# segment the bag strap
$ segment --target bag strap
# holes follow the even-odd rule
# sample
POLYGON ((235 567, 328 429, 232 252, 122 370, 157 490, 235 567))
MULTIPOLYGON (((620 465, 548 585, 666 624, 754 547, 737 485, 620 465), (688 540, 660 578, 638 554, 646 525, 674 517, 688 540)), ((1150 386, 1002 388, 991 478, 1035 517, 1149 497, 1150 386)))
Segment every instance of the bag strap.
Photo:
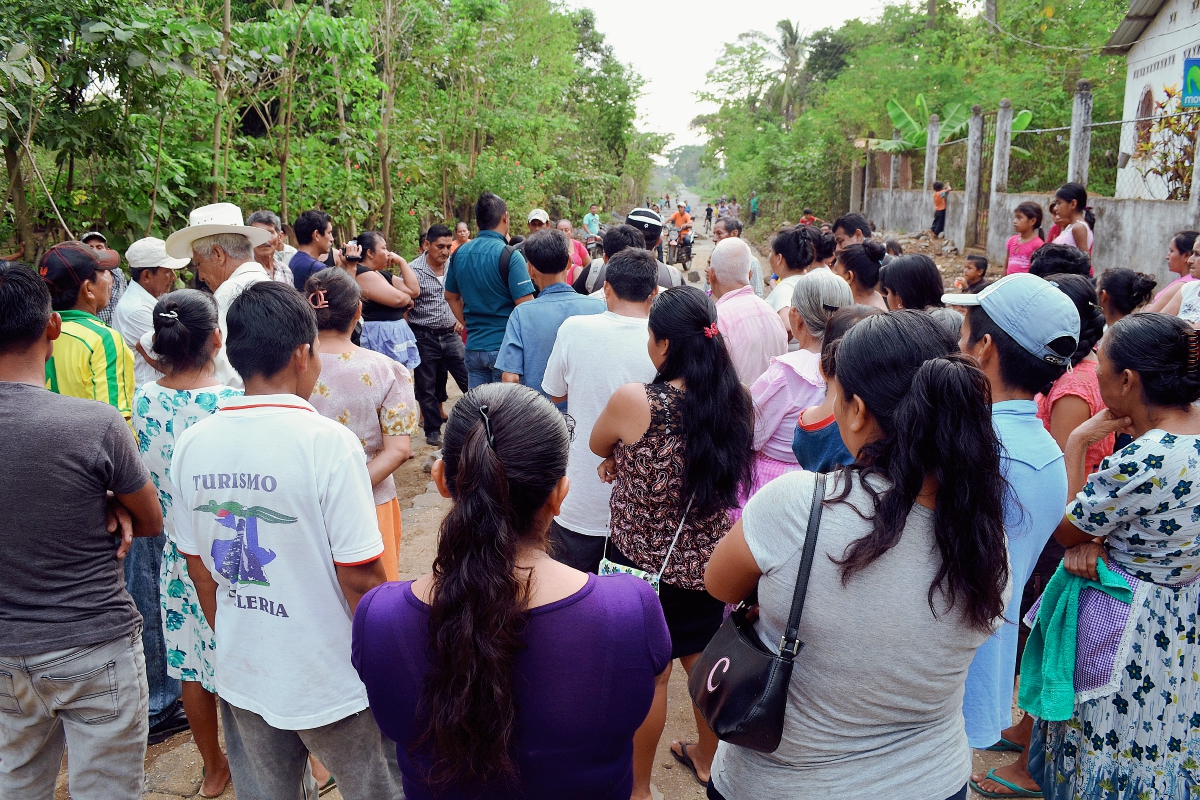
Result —
POLYGON ((510 269, 510 263, 512 255, 517 249, 514 245, 505 245, 499 257, 498 268, 502 282, 507 290, 510 269))
POLYGON ((800 648, 798 630, 805 601, 806 591, 814 558, 825 492, 827 475, 818 472, 806 533, 806 537, 787 626, 780 643, 781 656, 788 660, 794 659, 800 648))
POLYGON ((690 497, 684 512, 671 544, 665 558, 662 566, 657 574, 656 579, 661 580, 685 523, 688 514, 694 499, 694 494, 690 497))

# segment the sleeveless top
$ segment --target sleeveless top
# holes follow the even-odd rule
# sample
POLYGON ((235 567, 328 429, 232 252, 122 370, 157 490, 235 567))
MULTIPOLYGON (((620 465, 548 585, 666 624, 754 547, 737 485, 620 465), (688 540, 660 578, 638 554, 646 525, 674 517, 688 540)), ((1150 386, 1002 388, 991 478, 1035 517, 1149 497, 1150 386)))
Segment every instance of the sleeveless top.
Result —
POLYGON ((1090 256, 1094 243, 1094 236, 1092 230, 1086 227, 1086 223, 1080 221, 1064 229, 1057 237, 1053 239, 1052 243, 1073 247, 1077 247, 1073 233, 1074 225, 1084 224, 1087 231, 1087 251, 1090 256))
MULTIPOLYGON (((1094 415, 1105 408, 1100 392, 1096 375, 1097 362, 1084 360, 1055 381, 1047 395, 1038 394, 1035 398, 1038 408, 1037 417, 1041 419, 1047 431, 1051 430, 1051 412, 1055 402, 1065 396, 1076 396, 1085 400, 1089 408, 1089 414, 1094 415)), ((1086 452, 1086 462, 1089 475, 1099 470, 1101 460, 1113 453, 1115 445, 1115 434, 1110 433, 1107 437, 1089 446, 1086 452)))
MULTIPOLYGON (((406 309, 388 306, 363 297, 362 302, 362 321, 367 322, 403 320, 406 309)), ((363 274, 373 272, 371 268, 359 265, 356 269, 356 277, 363 274)), ((382 272, 380 274, 390 283, 392 273, 382 272)))
MULTIPOLYGON (((630 444, 618 443, 614 449, 616 476, 610 501, 612 543, 640 569, 656 573, 661 569, 688 500, 683 491, 687 439, 683 428, 681 408, 684 392, 666 383, 644 384, 651 411, 651 425, 638 441, 630 444)), ((693 509, 689 513, 662 578, 663 582, 685 589, 704 590, 704 569, 714 549, 729 527, 728 511, 724 508, 702 516, 693 509)))

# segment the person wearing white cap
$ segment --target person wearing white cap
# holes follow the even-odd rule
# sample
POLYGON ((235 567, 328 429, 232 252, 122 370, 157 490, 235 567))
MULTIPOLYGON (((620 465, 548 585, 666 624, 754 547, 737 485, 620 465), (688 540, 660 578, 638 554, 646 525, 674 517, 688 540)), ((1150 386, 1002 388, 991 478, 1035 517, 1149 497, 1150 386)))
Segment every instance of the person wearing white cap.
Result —
POLYGON ((171 234, 166 241, 167 254, 175 258, 189 258, 195 263, 198 276, 212 291, 218 306, 218 319, 222 337, 222 346, 216 360, 216 378, 219 383, 241 389, 244 382, 228 361, 225 344, 228 337, 226 317, 230 304, 250 284, 272 280, 262 266, 254 260, 254 248, 271 240, 273 234, 261 228, 244 225, 241 209, 232 203, 217 203, 197 208, 191 212, 188 226, 171 234))
POLYGON ((528 232, 530 236, 545 227, 549 227, 550 223, 550 219, 548 214, 544 209, 536 208, 529 212, 527 219, 528 232))
POLYGON ((112 326, 118 331, 135 354, 134 366, 135 382, 138 387, 159 377, 164 374, 147 362, 138 344, 142 337, 153 330, 153 310, 158 298, 174 288, 176 281, 176 271, 189 263, 187 259, 173 258, 167 254, 165 241, 154 237, 146 237, 131 244, 125 254, 130 270, 131 282, 114 310, 112 326))

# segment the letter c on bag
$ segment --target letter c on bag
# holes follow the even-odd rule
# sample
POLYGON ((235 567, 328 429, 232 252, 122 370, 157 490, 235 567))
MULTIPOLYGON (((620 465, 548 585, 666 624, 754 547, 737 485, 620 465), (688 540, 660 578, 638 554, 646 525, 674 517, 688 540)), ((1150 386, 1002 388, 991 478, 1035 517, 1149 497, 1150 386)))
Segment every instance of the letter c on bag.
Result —
POLYGON ((724 668, 720 670, 722 676, 727 672, 730 666, 730 661, 728 657, 722 657, 714 665, 707 678, 707 688, 710 693, 715 692, 716 688, 714 681, 718 668, 724 664, 724 668))

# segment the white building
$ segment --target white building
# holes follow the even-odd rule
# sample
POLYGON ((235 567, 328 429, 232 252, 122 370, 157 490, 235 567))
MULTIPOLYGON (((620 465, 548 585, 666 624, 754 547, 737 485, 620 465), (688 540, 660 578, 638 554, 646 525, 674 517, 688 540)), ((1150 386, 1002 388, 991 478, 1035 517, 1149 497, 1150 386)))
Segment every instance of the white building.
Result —
MULTIPOLYGON (((1165 100, 1167 87, 1183 90, 1185 59, 1200 57, 1200 0, 1132 0, 1129 11, 1108 42, 1106 52, 1126 54, 1127 74, 1116 196, 1155 199, 1182 199, 1179 186, 1150 171, 1168 166, 1173 143, 1161 133, 1154 133, 1154 119, 1164 112, 1156 110, 1156 104, 1165 100)), ((1177 99, 1165 112, 1169 114, 1180 110, 1177 99)))

